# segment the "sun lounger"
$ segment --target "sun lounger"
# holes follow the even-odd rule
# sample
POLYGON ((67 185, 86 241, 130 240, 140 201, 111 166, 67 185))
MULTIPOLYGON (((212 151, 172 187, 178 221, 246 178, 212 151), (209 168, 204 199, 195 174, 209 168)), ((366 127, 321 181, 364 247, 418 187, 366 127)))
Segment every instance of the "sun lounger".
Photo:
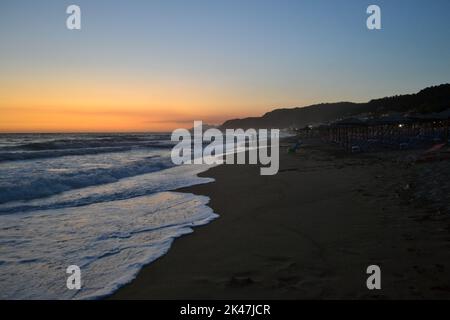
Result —
POLYGON ((442 156, 441 158, 441 152, 445 145, 446 147, 446 143, 441 143, 435 145, 417 157, 416 161, 419 162, 426 162, 430 161, 448 159, 449 154, 448 150, 442 153, 443 158, 442 156))

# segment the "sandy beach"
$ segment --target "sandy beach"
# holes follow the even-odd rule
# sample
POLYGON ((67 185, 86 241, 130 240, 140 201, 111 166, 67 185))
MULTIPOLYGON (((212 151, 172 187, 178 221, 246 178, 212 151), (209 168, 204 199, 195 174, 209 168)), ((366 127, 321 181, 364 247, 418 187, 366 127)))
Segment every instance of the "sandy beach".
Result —
MULTIPOLYGON (((287 154, 285 146, 280 147, 280 172, 273 176, 260 176, 258 166, 240 165, 222 165, 209 170, 201 175, 214 178, 216 182, 177 190, 211 197, 210 205, 220 217, 206 226, 196 228, 192 234, 177 239, 167 254, 144 268, 133 282, 117 291, 111 299, 359 299, 450 298, 450 220, 445 213, 446 208, 437 201, 420 198, 423 175, 434 163, 412 165, 406 161, 411 152, 370 153, 355 155, 347 154, 332 145, 310 141, 296 154, 287 154), (366 267, 373 264, 380 265, 382 274, 382 290, 369 291, 366 286, 366 267)), ((439 175, 448 174, 448 162, 442 162, 439 175)), ((436 180, 429 176, 426 180, 436 180)))

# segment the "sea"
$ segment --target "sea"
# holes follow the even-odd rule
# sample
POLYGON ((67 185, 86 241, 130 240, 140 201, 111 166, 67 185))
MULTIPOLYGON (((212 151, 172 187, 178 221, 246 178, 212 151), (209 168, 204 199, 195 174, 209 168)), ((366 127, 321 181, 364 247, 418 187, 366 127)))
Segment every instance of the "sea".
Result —
POLYGON ((167 133, 78 134, 0 134, 0 299, 99 299, 109 295, 135 278, 140 269, 165 254, 169 249, 174 239, 192 232, 194 227, 206 224, 219 216, 208 205, 209 197, 177 192, 177 188, 212 182, 212 178, 203 178, 196 176, 212 165, 174 165, 169 155, 174 144, 167 133), (79 266, 81 274, 81 290, 68 289, 67 282, 71 274, 66 271, 71 265, 79 266))

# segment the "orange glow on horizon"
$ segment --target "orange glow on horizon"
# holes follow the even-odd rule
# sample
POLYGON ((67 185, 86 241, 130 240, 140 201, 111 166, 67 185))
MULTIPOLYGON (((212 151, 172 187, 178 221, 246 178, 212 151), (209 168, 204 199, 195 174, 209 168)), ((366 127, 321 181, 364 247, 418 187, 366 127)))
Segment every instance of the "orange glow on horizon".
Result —
POLYGON ((179 84, 175 82, 158 84, 141 81, 126 81, 126 79, 99 79, 94 77, 87 81, 71 77, 70 81, 57 81, 60 77, 53 79, 25 79, 11 79, 0 81, 0 132, 113 132, 168 131, 182 127, 191 128, 195 119, 210 124, 219 124, 231 118, 260 115, 261 105, 253 105, 251 101, 238 95, 233 96, 215 89, 186 83, 179 84))

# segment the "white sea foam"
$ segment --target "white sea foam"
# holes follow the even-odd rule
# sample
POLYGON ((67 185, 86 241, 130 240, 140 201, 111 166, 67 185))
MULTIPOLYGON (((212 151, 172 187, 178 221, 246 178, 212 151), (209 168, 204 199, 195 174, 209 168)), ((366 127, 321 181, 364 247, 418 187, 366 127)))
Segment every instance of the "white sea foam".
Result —
POLYGON ((60 209, 58 208, 77 207, 97 203, 118 200, 127 199, 159 192, 172 190, 197 184, 209 183, 214 180, 210 178, 201 178, 196 175, 207 170, 212 165, 182 165, 162 170, 121 179, 117 181, 83 188, 70 190, 47 197, 26 201, 13 201, 0 205, 0 215, 27 212, 37 210, 60 209))
POLYGON ((207 223, 218 216, 207 206, 209 198, 167 191, 196 184, 211 182, 212 178, 199 178, 197 174, 208 169, 208 165, 184 166, 174 167, 170 160, 167 135, 153 134, 131 135, 59 135, 0 135, 0 149, 7 153, 15 152, 30 153, 24 162, 17 157, 10 161, 0 162, 0 299, 94 299, 110 294, 134 278, 143 265, 151 262, 166 253, 175 238, 192 231, 192 227, 207 223), (65 269, 70 265, 79 265, 82 275, 82 289, 78 291, 67 290, 65 269), (113 152, 105 153, 103 148, 115 148, 113 152), (48 153, 49 157, 41 157, 43 152, 48 153), (91 152, 91 147, 99 150, 91 152))
POLYGON ((163 192, 130 199, 105 202, 74 208, 34 211, 30 213, 5 215, 0 217, 0 249, 0 299, 90 299, 102 297, 111 293, 133 279, 141 268, 166 253, 175 238, 191 232, 193 227, 207 223, 218 216, 206 205, 209 198, 174 192, 163 192), (65 269, 70 265, 77 265, 81 268, 82 290, 67 290, 65 269))
POLYGON ((70 156, 29 161, 15 161, 0 164, 0 175, 2 179, 0 183, 0 204, 20 200, 29 200, 54 195, 66 191, 115 182, 125 178, 144 174, 172 167, 172 163, 167 155, 168 151, 133 150, 128 152, 77 156, 70 156))

